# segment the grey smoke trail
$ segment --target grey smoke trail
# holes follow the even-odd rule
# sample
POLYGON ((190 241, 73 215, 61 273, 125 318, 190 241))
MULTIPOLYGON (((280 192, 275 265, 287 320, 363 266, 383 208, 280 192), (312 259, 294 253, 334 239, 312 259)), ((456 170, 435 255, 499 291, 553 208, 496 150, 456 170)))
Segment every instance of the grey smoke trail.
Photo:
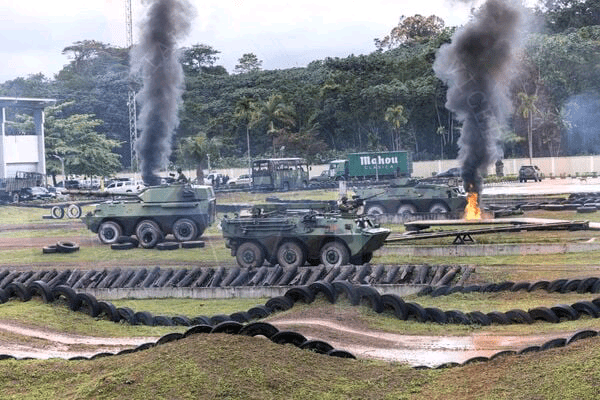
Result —
POLYGON ((446 108, 455 113, 458 120, 464 123, 459 141, 459 157, 466 191, 480 193, 482 181, 481 175, 491 163, 502 157, 502 151, 499 145, 501 130, 512 107, 509 95, 511 77, 515 75, 516 55, 522 43, 521 32, 524 21, 523 9, 517 2, 508 0, 488 0, 476 13, 471 21, 455 33, 450 44, 441 47, 434 62, 434 70, 437 76, 449 85, 446 108))
POLYGON ((155 175, 155 171, 165 165, 171 152, 171 142, 173 133, 179 122, 177 114, 183 90, 184 74, 177 56, 177 42, 186 36, 191 28, 191 22, 195 15, 195 9, 188 0, 144 0, 143 4, 147 7, 145 16, 141 24, 140 42, 133 48, 131 67, 133 73, 141 73, 143 86, 137 96, 137 100, 141 107, 138 119, 138 127, 141 133, 136 143, 136 151, 139 156, 142 176, 147 185, 155 185, 160 183, 160 179, 155 175))

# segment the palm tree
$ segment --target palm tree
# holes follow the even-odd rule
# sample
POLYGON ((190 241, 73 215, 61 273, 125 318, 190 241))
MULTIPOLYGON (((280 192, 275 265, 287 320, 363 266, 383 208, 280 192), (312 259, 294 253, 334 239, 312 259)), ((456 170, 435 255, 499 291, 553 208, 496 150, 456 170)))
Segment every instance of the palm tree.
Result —
POLYGON ((287 132, 288 127, 292 127, 295 126, 295 117, 292 108, 285 104, 281 95, 275 94, 268 97, 266 102, 260 103, 256 108, 250 125, 251 127, 263 123, 267 126, 267 133, 272 137, 273 147, 275 146, 275 137, 280 134, 287 132))
POLYGON ((251 162, 250 145, 250 141, 249 130, 255 118, 256 110, 256 104, 253 99, 244 96, 237 102, 234 116, 238 119, 244 120, 246 124, 247 153, 248 161, 248 172, 251 176, 251 162))
POLYGON ((520 92, 517 94, 520 105, 519 104, 518 113, 525 119, 527 120, 529 153, 530 165, 533 165, 532 156, 532 149, 533 147, 532 142, 533 120, 533 115, 538 112, 538 110, 535 104, 538 99, 538 95, 529 95, 524 92, 520 92))
POLYGON ((399 144, 400 140, 400 130, 408 121, 405 110, 403 106, 400 104, 394 107, 388 107, 385 112, 384 119, 392 125, 393 129, 393 133, 392 140, 393 150, 399 150, 400 148, 399 144))
POLYGON ((206 134, 201 132, 195 136, 186 137, 181 139, 179 143, 178 153, 177 157, 180 164, 184 165, 192 163, 196 165, 196 176, 199 183, 203 183, 204 179, 202 164, 207 158, 218 159, 219 155, 219 150, 222 144, 220 140, 216 138, 208 138, 206 134))

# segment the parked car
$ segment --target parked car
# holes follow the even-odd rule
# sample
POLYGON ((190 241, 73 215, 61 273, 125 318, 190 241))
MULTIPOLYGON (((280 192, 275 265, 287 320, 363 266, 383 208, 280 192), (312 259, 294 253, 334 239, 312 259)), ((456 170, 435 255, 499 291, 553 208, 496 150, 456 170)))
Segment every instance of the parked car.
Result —
POLYGON ((50 192, 44 187, 35 186, 37 187, 32 187, 22 188, 19 193, 19 198, 21 201, 40 200, 48 200, 56 197, 56 194, 50 192))
POLYGON ((322 171, 320 175, 314 176, 310 178, 310 182, 327 182, 331 180, 329 169, 325 169, 327 170, 322 171))
POLYGON ((543 174, 537 166, 525 165, 520 167, 519 174, 519 182, 527 182, 527 180, 532 179, 536 182, 541 181, 544 176, 543 174))
POLYGON ((445 177, 460 177, 461 175, 461 169, 458 167, 454 167, 456 168, 451 168, 436 175, 434 176, 438 178, 445 177))
POLYGON ((116 194, 135 194, 141 191, 146 188, 143 181, 140 180, 136 181, 115 181, 111 183, 105 188, 105 192, 116 194))
POLYGON ((249 174, 243 174, 235 178, 228 180, 227 185, 230 186, 250 186, 252 182, 252 179, 249 174))

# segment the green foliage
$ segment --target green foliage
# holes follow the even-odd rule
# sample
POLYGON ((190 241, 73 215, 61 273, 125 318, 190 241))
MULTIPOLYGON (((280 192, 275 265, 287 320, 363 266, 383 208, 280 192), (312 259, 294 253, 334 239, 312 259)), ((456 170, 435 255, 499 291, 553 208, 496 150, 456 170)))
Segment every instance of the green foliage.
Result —
POLYGON ((235 72, 239 74, 240 73, 245 73, 256 72, 260 70, 262 66, 262 61, 258 59, 256 55, 252 53, 244 53, 242 57, 238 59, 238 63, 235 67, 235 72))

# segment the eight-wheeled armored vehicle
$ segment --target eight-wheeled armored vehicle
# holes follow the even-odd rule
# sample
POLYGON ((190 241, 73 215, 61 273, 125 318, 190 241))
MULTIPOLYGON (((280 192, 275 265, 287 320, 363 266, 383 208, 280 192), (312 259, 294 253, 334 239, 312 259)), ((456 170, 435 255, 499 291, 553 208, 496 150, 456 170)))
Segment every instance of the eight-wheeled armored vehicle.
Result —
POLYGON ((382 247, 390 231, 373 224, 369 218, 351 212, 351 207, 339 208, 332 203, 294 202, 259 205, 254 206, 250 215, 222 219, 221 225, 226 244, 239 265, 246 268, 261 266, 266 261, 272 264, 278 263, 281 267, 300 267, 307 262, 312 265, 324 264, 327 268, 351 263, 360 265, 370 261, 374 251, 382 247))
POLYGON ((467 203, 466 194, 457 186, 450 184, 445 185, 425 182, 409 178, 401 178, 393 181, 390 185, 364 189, 354 189, 355 193, 360 197, 365 199, 365 213, 369 215, 388 214, 413 214, 418 212, 441 213, 451 212, 464 210, 467 203))
MULTIPOLYGON (((82 219, 91 231, 97 233, 102 243, 109 244, 115 243, 120 236, 137 236, 141 246, 147 248, 153 247, 168 234, 172 234, 177 241, 192 241, 201 235, 207 227, 215 221, 216 207, 216 200, 213 188, 209 186, 203 186, 180 183, 149 187, 134 195, 127 195, 124 199, 116 199, 98 204, 93 212, 89 212, 82 219)), ((98 196, 111 196, 111 193, 97 192, 85 192, 98 196)))

